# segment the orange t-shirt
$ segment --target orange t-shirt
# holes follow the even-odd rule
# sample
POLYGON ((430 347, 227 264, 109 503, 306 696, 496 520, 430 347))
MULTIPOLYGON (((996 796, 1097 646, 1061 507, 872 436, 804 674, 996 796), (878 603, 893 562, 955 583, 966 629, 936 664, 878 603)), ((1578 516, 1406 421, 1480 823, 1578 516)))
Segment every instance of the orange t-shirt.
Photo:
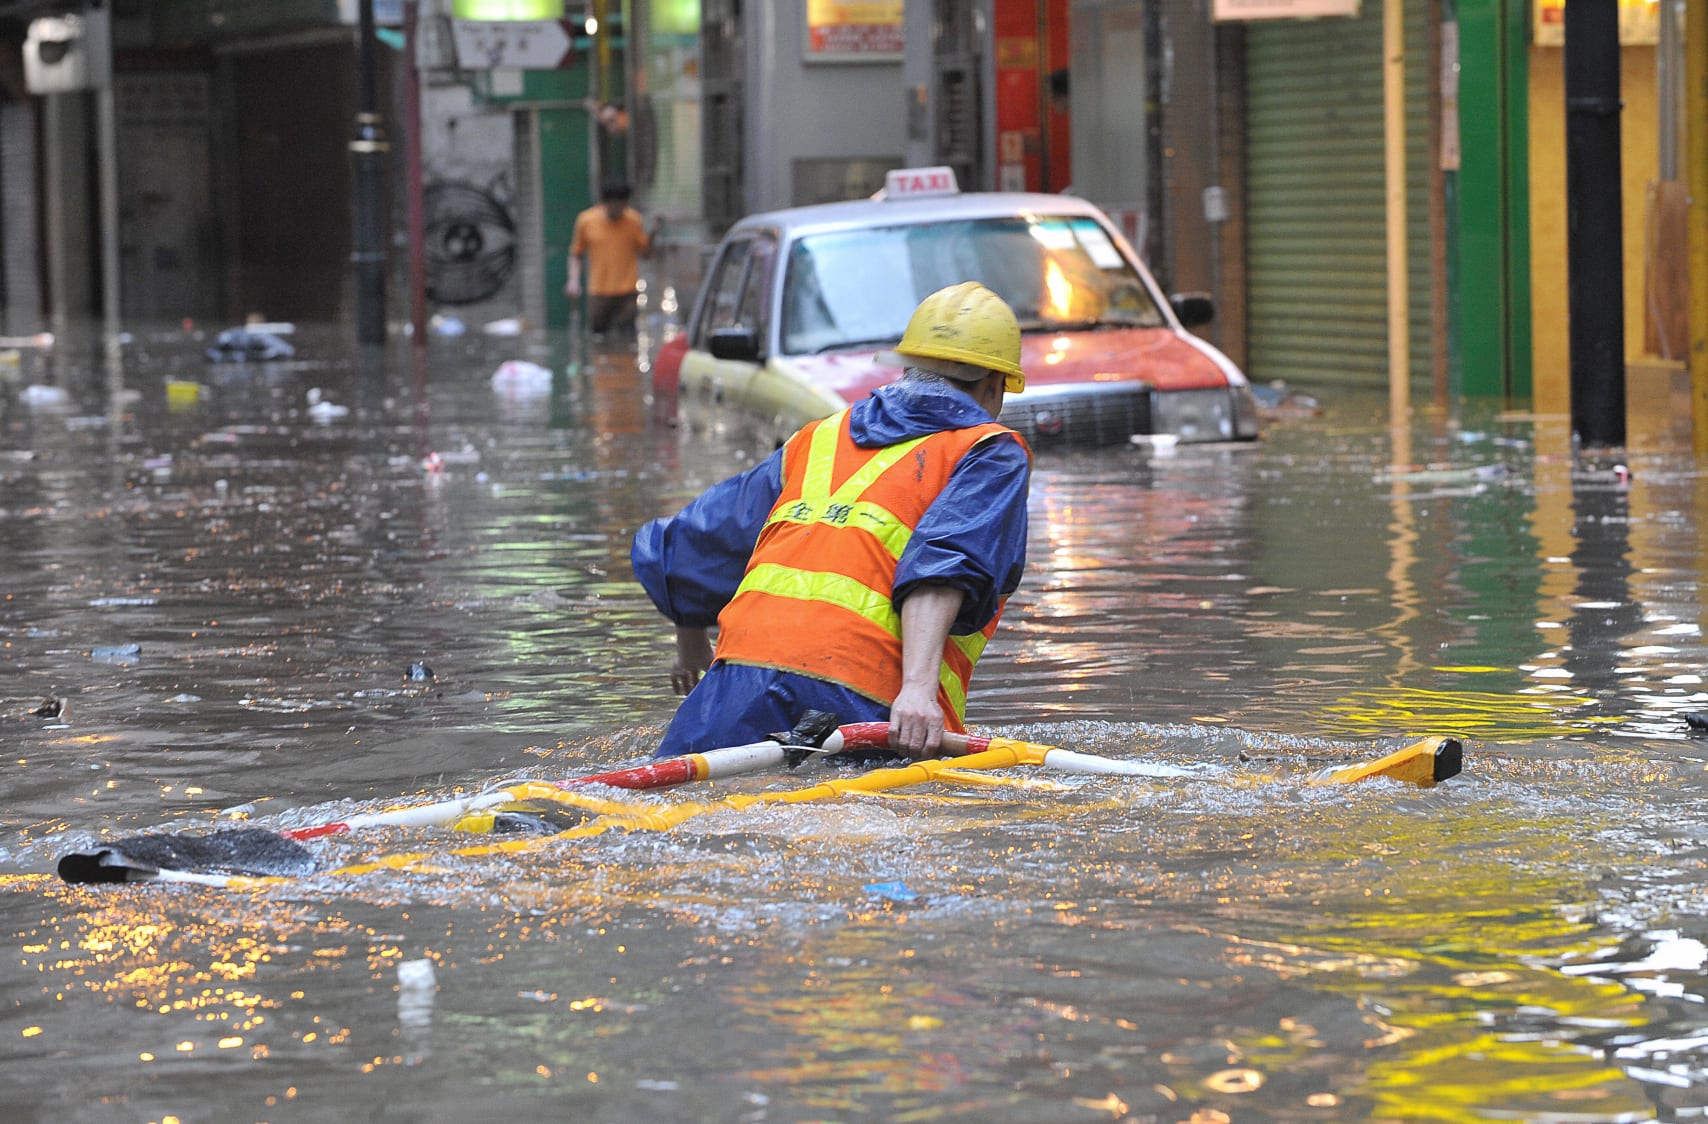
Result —
POLYGON ((634 294, 639 279, 638 259, 650 249, 650 240, 637 211, 626 207, 619 219, 612 221, 603 205, 595 205, 580 213, 576 218, 569 253, 573 255, 586 254, 587 266, 583 289, 593 297, 634 294))

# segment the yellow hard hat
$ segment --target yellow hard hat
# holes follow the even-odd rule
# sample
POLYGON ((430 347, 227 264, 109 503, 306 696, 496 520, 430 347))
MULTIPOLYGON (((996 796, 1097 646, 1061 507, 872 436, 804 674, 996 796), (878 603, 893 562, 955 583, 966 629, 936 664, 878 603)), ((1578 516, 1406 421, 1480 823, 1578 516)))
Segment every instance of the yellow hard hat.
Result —
POLYGON ((1025 375, 1020 365, 1021 339, 1017 318, 1006 302, 994 292, 979 283, 968 281, 946 287, 926 296, 915 309, 895 353, 899 355, 946 359, 1004 373, 1006 392, 1017 393, 1025 388, 1025 375))

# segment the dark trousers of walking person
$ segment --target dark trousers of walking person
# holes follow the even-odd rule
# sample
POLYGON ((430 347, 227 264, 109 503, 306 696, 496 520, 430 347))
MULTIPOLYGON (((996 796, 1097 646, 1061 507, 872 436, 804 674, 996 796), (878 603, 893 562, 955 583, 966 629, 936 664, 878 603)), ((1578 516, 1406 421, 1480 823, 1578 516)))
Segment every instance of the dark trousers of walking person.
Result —
POLYGON ((618 331, 626 335, 634 333, 637 317, 637 295, 631 292, 622 294, 602 295, 593 294, 588 296, 588 329, 595 336, 604 336, 618 331))

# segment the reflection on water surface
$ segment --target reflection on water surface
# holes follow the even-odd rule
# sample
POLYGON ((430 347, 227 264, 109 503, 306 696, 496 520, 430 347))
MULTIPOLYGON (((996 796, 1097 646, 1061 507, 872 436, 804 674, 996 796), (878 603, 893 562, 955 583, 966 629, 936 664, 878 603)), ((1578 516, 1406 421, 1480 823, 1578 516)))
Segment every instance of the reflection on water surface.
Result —
MULTIPOLYGON (((680 433, 652 422, 633 360, 520 341, 433 355, 424 398, 409 363, 367 368, 310 341, 291 365, 214 368, 165 339, 138 348, 116 376, 70 357, 0 377, 0 608, 7 787, 0 832, 10 1055, 0 1088, 18 1120, 455 1118, 536 1108, 576 1120, 1685 1120, 1708 1108, 1704 965, 1704 751, 1682 719, 1704 705, 1699 472, 1686 452, 1639 451, 1629 484, 1572 469, 1547 421, 1419 422, 1399 472, 1377 398, 1335 393, 1323 417, 1278 421, 1257 448, 1038 454, 1029 573, 982 665, 971 711, 978 727, 1110 756, 1228 766, 1219 780, 1052 777, 1049 785, 954 783, 799 805, 713 811, 667 831, 499 842, 438 829, 381 829, 311 843, 327 874, 246 890, 177 886, 65 887, 48 873, 67 848, 159 826, 195 832, 232 819, 277 830, 532 776, 558 780, 640 757, 670 713, 668 639, 626 569, 632 529, 767 451, 734 426, 680 433), (1438 788, 1303 789, 1300 778, 1427 733, 1465 738, 1467 772, 1438 788), (498 361, 522 356, 550 369, 549 386, 491 386, 498 361), (69 392, 63 407, 29 406, 23 388, 50 378, 69 392), (400 984, 399 966, 430 961, 436 985, 400 984), (413 863, 349 870, 406 851, 413 863)), ((795 788, 824 775, 814 767, 634 799, 655 804, 795 788)))

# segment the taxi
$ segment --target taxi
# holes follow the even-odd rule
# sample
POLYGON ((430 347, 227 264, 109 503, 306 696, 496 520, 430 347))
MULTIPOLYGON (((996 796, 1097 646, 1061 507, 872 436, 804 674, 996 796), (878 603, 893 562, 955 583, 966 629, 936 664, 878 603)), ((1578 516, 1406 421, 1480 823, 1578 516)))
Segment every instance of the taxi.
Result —
POLYGON ((1007 396, 1000 420, 1035 445, 1098 446, 1160 438, 1179 443, 1249 441, 1259 436, 1257 405, 1246 377, 1228 357, 1185 329, 1213 318, 1212 302, 1202 294, 1165 297, 1132 247, 1099 207, 1076 197, 1025 193, 961 193, 949 168, 895 170, 874 198, 753 214, 734 225, 718 246, 683 332, 660 349, 652 369, 655 403, 676 405, 691 424, 712 421, 706 411, 739 410, 778 443, 810 420, 830 415, 900 376, 876 358, 897 344, 918 301, 939 288, 971 279, 1003 296, 1020 320, 1026 389, 1007 396))

